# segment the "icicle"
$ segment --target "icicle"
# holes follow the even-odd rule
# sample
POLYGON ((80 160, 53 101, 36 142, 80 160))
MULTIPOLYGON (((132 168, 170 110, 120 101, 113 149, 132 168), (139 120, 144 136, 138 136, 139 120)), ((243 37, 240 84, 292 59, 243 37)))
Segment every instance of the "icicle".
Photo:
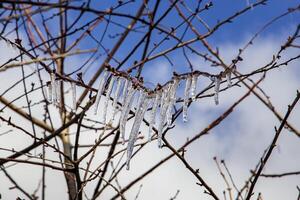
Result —
POLYGON ((135 118, 130 134, 127 147, 127 161, 126 159, 127 170, 129 170, 130 165, 130 161, 132 154, 134 146, 134 144, 137 138, 142 121, 145 113, 148 107, 149 102, 149 98, 146 98, 146 94, 145 93, 141 93, 140 100, 140 102, 137 108, 137 112, 136 113, 135 118))
MULTIPOLYGON (((150 142, 151 140, 151 132, 154 125, 155 124, 151 124, 152 117, 152 113, 154 104, 155 98, 156 95, 154 94, 155 96, 151 96, 151 95, 147 97, 151 100, 149 100, 149 105, 151 109, 151 111, 149 108, 150 114, 150 119, 147 121, 149 122, 148 126, 148 130, 147 139, 148 137, 147 141, 150 142), (150 126, 152 126, 151 130, 150 127, 150 126)), ((145 136, 146 138, 146 135, 145 136)))
POLYGON ((110 81, 108 87, 105 98, 103 112, 103 121, 105 125, 106 121, 106 117, 108 105, 109 99, 110 101, 110 96, 112 91, 115 80, 115 76, 112 76, 110 81))
POLYGON ((168 105, 169 97, 171 86, 171 84, 168 84, 166 87, 168 88, 164 88, 162 95, 161 101, 160 114, 160 119, 158 127, 158 147, 161 148, 162 146, 162 133, 164 126, 164 125, 166 121, 166 116, 168 105))
POLYGON ((161 95, 160 93, 156 93, 155 98, 153 102, 152 108, 150 116, 149 125, 148 138, 148 142, 152 141, 151 140, 151 136, 152 130, 154 126, 155 122, 157 109, 159 105, 159 100, 160 102, 161 95))
POLYGON ((122 83, 123 82, 122 78, 118 78, 117 80, 117 84, 116 89, 114 93, 113 106, 112 104, 113 109, 112 111, 113 115, 112 118, 109 123, 111 124, 113 121, 117 112, 117 108, 118 104, 116 103, 118 103, 118 99, 120 95, 122 83))
POLYGON ((165 104, 166 110, 166 118, 167 126, 170 126, 172 122, 172 115, 173 103, 172 105, 173 101, 172 99, 173 97, 173 89, 174 87, 175 89, 174 84, 173 82, 170 87, 170 91, 168 100, 165 102, 166 106, 165 104))
POLYGON ((72 108, 73 112, 76 112, 76 83, 75 82, 71 82, 71 86, 72 96, 72 101, 73 105, 72 108))
POLYGON ((162 146, 162 133, 165 122, 166 114, 166 109, 165 109, 161 111, 160 114, 160 121, 158 127, 158 147, 161 148, 162 146))
POLYGON ((232 74, 231 69, 226 73, 227 85, 228 83, 228 88, 232 86, 231 77, 231 72, 232 74))
POLYGON ((217 106, 219 103, 219 93, 221 78, 219 77, 215 77, 215 88, 214 86, 215 93, 214 97, 215 103, 217 106))
POLYGON ((139 91, 137 100, 136 107, 134 107, 134 111, 136 112, 138 108, 138 106, 140 106, 141 105, 142 97, 144 93, 144 91, 140 90, 139 91))
POLYGON ((172 113, 173 107, 176 102, 176 92, 179 85, 179 79, 175 78, 177 79, 174 79, 174 83, 173 83, 171 88, 170 91, 170 96, 168 101, 166 117, 167 119, 167 125, 170 126, 171 126, 172 122, 172 113))
POLYGON ((184 93, 184 97, 183 110, 183 122, 187 122, 187 114, 188 110, 189 96, 191 87, 192 77, 190 76, 188 76, 186 82, 184 93))
POLYGON ((108 76, 109 72, 108 74, 108 71, 105 70, 103 73, 103 77, 102 75, 99 82, 98 90, 95 103, 95 108, 94 113, 96 116, 98 109, 98 108, 102 94, 105 87, 106 80, 108 76))
POLYGON ((191 87, 190 92, 192 100, 193 101, 197 100, 196 99, 196 89, 198 77, 199 76, 195 74, 192 76, 191 87))
POLYGON ((127 95, 127 93, 129 86, 131 83, 131 82, 126 79, 125 80, 125 81, 123 89, 121 98, 120 102, 124 105, 125 100, 127 95))
POLYGON ((146 96, 145 92, 143 90, 139 90, 139 94, 138 101, 136 109, 137 112, 143 104, 144 99, 145 101, 146 96))
POLYGON ((161 109, 162 107, 165 103, 166 98, 167 94, 166 89, 167 91, 170 85, 169 83, 168 85, 167 85, 162 89, 162 93, 160 101, 160 105, 161 109))
POLYGON ((130 81, 128 84, 128 91, 126 97, 125 95, 124 103, 122 109, 120 120, 120 125, 119 130, 120 128, 120 133, 122 140, 122 144, 126 143, 125 142, 125 129, 128 116, 129 113, 133 102, 134 100, 134 95, 136 91, 133 87, 130 81))
POLYGON ((47 82, 48 92, 48 102, 51 103, 52 103, 52 97, 53 91, 51 90, 53 90, 51 82, 47 82))
POLYGON ((57 96, 56 81, 56 77, 54 72, 51 72, 50 76, 51 80, 51 86, 52 96, 52 100, 54 104, 57 102, 57 96))
POLYGON ((61 94, 62 96, 61 91, 61 80, 56 80, 55 83, 56 94, 57 96, 56 101, 56 105, 58 108, 60 103, 62 98, 61 94))

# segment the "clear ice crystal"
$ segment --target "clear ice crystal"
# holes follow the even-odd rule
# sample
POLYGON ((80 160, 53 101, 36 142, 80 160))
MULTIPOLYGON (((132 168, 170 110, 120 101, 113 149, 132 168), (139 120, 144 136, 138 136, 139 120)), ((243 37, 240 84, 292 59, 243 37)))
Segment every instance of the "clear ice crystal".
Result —
POLYGON ((61 85, 62 81, 59 79, 60 80, 56 80, 55 83, 56 97, 57 95, 56 100, 56 106, 59 107, 59 105, 62 99, 61 89, 61 85))
POLYGON ((110 98, 111 93, 114 85, 115 80, 115 76, 112 76, 110 81, 106 92, 104 104, 103 111, 102 117, 103 115, 103 121, 105 125, 106 123, 106 118, 108 105, 110 98))
POLYGON ((154 99, 150 115, 149 125, 148 138, 148 142, 152 141, 151 140, 152 130, 154 126, 156 117, 157 110, 160 102, 161 95, 159 92, 155 94, 155 99, 154 99))
POLYGON ((126 162, 127 170, 129 170, 130 165, 130 161, 132 154, 135 142, 137 138, 142 121, 144 117, 146 111, 148 107, 150 98, 149 100, 149 97, 148 99, 145 93, 141 93, 140 96, 140 102, 138 106, 137 105, 137 109, 134 122, 131 130, 128 142, 127 149, 127 158, 126 162))
POLYGON ((183 122, 187 122, 188 118, 187 120, 188 105, 189 101, 189 96, 191 88, 192 76, 188 76, 186 80, 186 83, 184 93, 183 111, 183 122))
POLYGON ((57 101, 57 91, 56 87, 57 89, 56 82, 56 77, 55 73, 51 72, 50 76, 51 80, 51 86, 52 96, 52 100, 55 104, 57 101))
POLYGON ((131 82, 126 79, 125 80, 122 93, 120 101, 123 105, 125 102, 125 98, 126 100, 127 93, 129 86, 129 85, 133 84, 131 82))
POLYGON ((95 116, 97 114, 99 105, 103 91, 105 87, 106 81, 107 78, 109 74, 108 71, 105 70, 103 73, 103 74, 100 79, 99 83, 98 90, 95 103, 95 108, 94 112, 95 116))
POLYGON ((116 112, 117 114, 118 99, 120 95, 122 83, 123 83, 123 79, 122 78, 118 78, 117 80, 117 84, 116 89, 114 93, 113 105, 111 106, 113 107, 112 114, 113 112, 112 118, 110 122, 111 124, 115 118, 116 112))
POLYGON ((126 143, 125 142, 125 129, 128 116, 129 113, 133 102, 134 100, 136 90, 133 87, 130 81, 128 84, 128 91, 124 99, 124 103, 122 109, 120 120, 120 126, 119 128, 122 141, 122 144, 126 143))
POLYGON ((136 104, 136 108, 135 106, 134 111, 137 111, 139 105, 140 107, 141 104, 142 99, 143 101, 143 96, 142 98, 144 91, 140 90, 139 89, 138 96, 136 104))
POLYGON ((173 84, 171 86, 169 99, 167 103, 168 103, 167 107, 167 111, 166 115, 167 123, 168 126, 171 126, 172 122, 172 114, 173 106, 175 105, 176 101, 176 92, 179 85, 180 81, 179 79, 174 79, 173 84))
POLYGON ((158 147, 161 148, 162 146, 162 136, 164 125, 166 121, 166 117, 168 106, 169 103, 168 103, 170 95, 170 90, 172 86, 172 84, 169 84, 163 88, 162 96, 161 98, 160 115, 160 119, 158 127, 158 147))
POLYGON ((195 74, 192 76, 191 87, 190 92, 192 100, 193 101, 197 100, 196 99, 196 88, 197 84, 198 76, 199 75, 195 74))

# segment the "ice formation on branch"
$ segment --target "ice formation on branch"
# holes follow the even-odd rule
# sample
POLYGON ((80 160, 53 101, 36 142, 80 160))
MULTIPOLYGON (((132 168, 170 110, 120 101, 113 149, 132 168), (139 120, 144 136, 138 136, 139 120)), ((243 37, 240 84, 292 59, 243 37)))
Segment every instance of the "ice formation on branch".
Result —
POLYGON ((97 114, 99 105, 103 91, 105 87, 107 76, 108 78, 109 72, 105 70, 103 73, 103 74, 100 79, 99 83, 97 97, 96 95, 95 108, 94 113, 97 114))
POLYGON ((166 121, 166 116, 169 103, 168 103, 170 95, 170 89, 172 88, 172 84, 169 84, 163 88, 162 97, 161 96, 160 111, 160 116, 158 128, 158 147, 161 148, 162 146, 162 136, 164 125, 166 121))
POLYGON ((56 81, 56 76, 54 72, 53 71, 50 75, 51 82, 51 86, 50 86, 52 94, 52 102, 55 103, 57 102, 57 91, 56 86, 57 88, 56 81))
MULTIPOLYGON (((135 104, 136 108, 132 110, 135 114, 135 116, 128 140, 126 165, 128 169, 137 137, 146 112, 150 104, 149 118, 148 141, 151 141, 153 130, 157 131, 158 146, 162 148, 162 137, 165 126, 169 127, 173 121, 173 113, 176 102, 177 92, 180 82, 185 80, 184 94, 182 108, 183 121, 187 123, 188 106, 190 100, 195 101, 197 92, 197 83, 199 76, 210 77, 214 84, 214 100, 216 104, 219 104, 219 95, 221 79, 226 77, 228 88, 232 85, 231 79, 232 69, 228 70, 228 69, 218 75, 212 75, 208 73, 196 71, 179 75, 175 73, 173 79, 162 86, 158 85, 155 90, 151 90, 145 87, 141 79, 130 77, 128 73, 118 72, 110 68, 106 68, 102 74, 99 81, 98 91, 96 96, 95 105, 95 115, 97 112, 101 98, 106 87, 107 87, 104 103, 103 111, 102 114, 104 123, 106 123, 108 105, 111 98, 113 99, 112 106, 112 117, 109 121, 110 125, 115 118, 120 106, 119 130, 123 145, 125 142, 126 125, 130 111, 134 107, 133 104, 135 104), (137 101, 135 101, 137 92, 139 92, 139 97, 137 101)), ((60 96, 62 93, 60 90, 62 85, 60 82, 63 80, 56 76, 55 71, 50 73, 51 80, 47 83, 48 89, 48 101, 54 103, 57 107, 61 100, 60 96)), ((71 81, 72 103, 72 109, 74 113, 76 110, 76 82, 71 81)))
MULTIPOLYGON (((133 108, 133 111, 136 112, 138 107, 141 103, 141 101, 144 99, 142 97, 144 92, 142 90, 138 90, 137 97, 135 98, 136 100, 136 107, 133 108)), ((133 104, 135 104, 134 102, 133 104)))
POLYGON ((127 93, 124 94, 127 96, 124 96, 124 103, 122 109, 120 120, 120 126, 119 128, 123 145, 125 142, 125 129, 128 116, 129 113, 133 102, 134 101, 135 93, 136 91, 134 87, 133 87, 131 82, 128 83, 128 88, 127 93))
POLYGON ((62 99, 61 86, 62 81, 60 80, 56 80, 55 83, 56 92, 57 96, 56 101, 57 104, 56 104, 59 108, 59 105, 62 99))
POLYGON ((103 115, 103 121, 105 125, 106 123, 106 121, 107 109, 110 98, 110 97, 113 87, 115 81, 115 77, 113 76, 112 76, 109 83, 108 88, 106 92, 104 104, 103 111, 102 117, 103 115))
POLYGON ((155 124, 156 120, 155 121, 156 117, 157 109, 159 105, 161 96, 161 93, 156 93, 155 96, 152 107, 150 115, 149 126, 148 137, 148 141, 151 141, 152 130, 155 124))
POLYGON ((196 88, 197 84, 198 76, 197 74, 193 74, 192 77, 191 85, 190 94, 193 102, 194 101, 196 100, 196 88))
POLYGON ((112 114, 113 112, 112 118, 110 122, 111 123, 112 123, 114 119, 117 112, 118 100, 120 95, 122 83, 123 83, 123 79, 122 78, 118 78, 117 80, 117 84, 115 92, 114 91, 113 101, 112 108, 113 106, 112 114))
POLYGON ((123 89, 121 99, 120 101, 123 105, 125 102, 126 94, 128 90, 129 85, 129 82, 131 83, 130 84, 133 84, 129 81, 126 79, 125 80, 125 81, 123 89))
POLYGON ((186 83, 184 93, 183 111, 183 122, 187 122, 188 119, 187 118, 188 107, 189 99, 190 92, 191 88, 192 76, 188 76, 186 80, 186 83))
POLYGON ((172 85, 169 87, 171 87, 170 90, 169 98, 166 106, 167 106, 167 111, 166 116, 167 120, 167 124, 169 127, 172 123, 172 114, 173 106, 175 105, 176 101, 176 92, 180 82, 180 80, 176 78, 173 81, 172 85))
POLYGON ((137 106, 137 110, 135 114, 135 119, 133 124, 131 130, 128 142, 127 149, 127 161, 126 159, 127 170, 129 170, 130 161, 132 154, 135 142, 137 138, 142 121, 144 117, 146 111, 148 107, 149 101, 150 100, 143 91, 142 93, 140 93, 139 103, 137 106))

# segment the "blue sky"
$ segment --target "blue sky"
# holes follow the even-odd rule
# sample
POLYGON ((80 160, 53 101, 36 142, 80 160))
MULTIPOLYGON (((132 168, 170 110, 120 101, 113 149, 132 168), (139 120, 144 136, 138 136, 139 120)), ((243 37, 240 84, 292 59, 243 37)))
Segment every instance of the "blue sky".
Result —
MULTIPOLYGON (((287 9, 298 5, 299 1, 293 0, 288 0, 284 1, 278 0, 267 1, 267 5, 263 6, 259 6, 235 19, 232 23, 224 25, 214 34, 207 38, 214 48, 225 43, 240 43, 254 34, 267 23, 274 18, 287 11, 287 9)), ((213 1, 213 5, 209 10, 202 13, 199 16, 208 23, 210 27, 213 27, 218 21, 228 17, 247 6, 247 0, 227 0, 225 1, 213 1)), ((261 33, 259 37, 269 36, 280 37, 285 32, 292 33, 295 24, 299 22, 300 15, 299 12, 295 12, 277 21, 261 33)), ((120 62, 127 54, 144 35, 144 33, 131 33, 128 37, 126 41, 115 56, 120 62)), ((168 55, 175 64, 172 67, 169 63, 169 70, 180 72, 188 71, 187 63, 182 58, 182 50, 176 50, 168 55)), ((162 22, 166 28, 175 27, 182 22, 175 9, 173 9, 162 22)), ((109 48, 116 41, 107 36, 113 33, 121 33, 123 30, 113 24, 108 27, 108 33, 102 43, 109 48)), ((118 12, 134 15, 140 5, 138 1, 116 10, 118 12)), ((143 46, 142 44, 138 51, 124 65, 121 69, 127 69, 127 67, 131 66, 135 60, 140 60, 143 46)), ((93 4, 92 7, 96 9, 106 9, 107 5, 111 5, 111 1, 101 1, 93 4)), ((170 5, 169 1, 161 1, 156 18, 157 20, 161 15, 162 11, 166 9, 170 5)), ((176 41, 168 41, 155 51, 152 55, 175 45, 176 41)), ((104 23, 92 33, 96 38, 100 38, 101 35, 106 24, 104 23)), ((159 34, 156 29, 152 35, 152 40, 156 42, 160 41, 164 36, 164 34, 159 34)), ((128 24, 130 20, 118 17, 112 17, 111 19, 119 23, 128 24)), ((166 58, 160 58, 149 62, 146 66, 150 65, 151 66, 161 62, 166 62, 166 58)), ((184 39, 184 41, 195 37, 195 35, 189 30, 184 39)), ((190 45, 201 50, 203 45, 198 42, 190 45)), ((206 32, 196 21, 196 24, 202 34, 206 32)), ((185 25, 177 31, 179 37, 185 28, 185 25)), ((91 40, 86 40, 82 45, 86 47, 86 45, 94 42, 91 40)), ((186 3, 192 8, 196 6, 190 2, 186 3)), ((89 15, 82 21, 84 22, 94 14, 89 15)), ((150 7, 153 8, 154 1, 150 1, 150 7)), ((203 1, 201 8, 202 7, 209 1, 203 1)), ((114 66, 118 64, 112 61, 111 64, 114 66)), ((150 49, 153 49, 153 44, 150 44, 150 49)), ((93 69, 97 68, 98 64, 97 63, 93 69)), ((252 4, 254 1, 249 0, 252 4)), ((89 73, 93 73, 92 69, 89 73)), ((189 51, 186 52, 190 55, 189 51)), ((139 22, 137 25, 141 25, 139 22)))

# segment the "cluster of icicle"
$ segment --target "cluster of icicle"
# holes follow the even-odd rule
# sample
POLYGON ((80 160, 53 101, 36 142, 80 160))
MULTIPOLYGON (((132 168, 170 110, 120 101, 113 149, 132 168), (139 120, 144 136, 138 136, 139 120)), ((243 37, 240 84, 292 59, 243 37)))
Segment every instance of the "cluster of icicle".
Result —
MULTIPOLYGON (((46 91, 44 91, 44 95, 45 95, 49 103, 51 103, 57 107, 59 107, 62 100, 61 86, 62 80, 57 77, 55 71, 50 73, 50 80, 51 81, 47 82, 48 92, 46 91)), ((72 111, 75 112, 76 110, 76 84, 75 82, 71 82, 72 101, 72 111)))
MULTIPOLYGON (((177 75, 172 78, 173 79, 163 86, 159 86, 154 90, 148 90, 140 86, 137 82, 121 76, 116 76, 111 72, 106 70, 102 75, 99 83, 98 92, 95 103, 95 114, 97 114, 99 103, 106 87, 106 93, 104 97, 104 105, 102 113, 102 119, 105 124, 108 104, 111 96, 113 100, 112 105, 113 110, 112 113, 112 118, 110 121, 114 120, 118 109, 118 103, 123 106, 120 107, 121 113, 119 121, 119 128, 120 134, 123 144, 125 143, 125 129, 130 110, 135 110, 135 116, 128 140, 127 147, 127 156, 126 165, 129 170, 130 160, 132 156, 134 145, 137 139, 141 125, 145 115, 146 111, 148 111, 150 115, 149 121, 148 140, 150 142, 152 135, 154 126, 157 125, 157 129, 158 146, 162 148, 162 136, 164 128, 172 125, 172 114, 176 101, 176 93, 181 80, 185 80, 185 85, 183 103, 183 121, 187 123, 188 108, 190 101, 196 101, 196 89, 197 83, 200 73, 193 73, 182 76, 177 75), (133 103, 137 97, 136 109, 133 104, 133 103), (157 120, 157 112, 159 114, 157 120)), ((213 76, 212 79, 215 85, 215 94, 214 98, 217 105, 219 103, 218 96, 221 80, 221 76, 213 76)), ((231 86, 231 72, 226 74, 228 86, 231 86)))
MULTIPOLYGON (((197 72, 181 75, 174 75, 171 81, 170 81, 163 86, 159 86, 154 90, 150 90, 144 87, 139 80, 117 74, 107 69, 102 74, 100 78, 97 95, 95 101, 94 114, 97 114, 101 98, 104 98, 104 105, 101 114, 103 124, 109 123, 110 125, 115 119, 116 114, 120 110, 119 126, 120 136, 124 145, 125 143, 125 130, 128 117, 131 110, 135 110, 135 116, 128 140, 127 145, 127 156, 126 165, 129 170, 130 160, 132 156, 134 145, 138 137, 139 131, 145 115, 146 111, 148 111, 150 115, 149 121, 149 128, 147 136, 150 142, 156 125, 157 125, 156 132, 157 130, 158 145, 161 149, 162 145, 162 136, 164 128, 172 125, 173 121, 172 117, 173 113, 173 108, 176 102, 176 93, 181 81, 185 81, 184 95, 182 107, 183 117, 183 122, 188 122, 188 107, 191 101, 196 101, 196 91, 197 81, 201 73, 197 72), (111 98, 112 98, 112 117, 107 123, 107 109, 111 98), (133 104, 137 101, 136 105, 133 104)), ((61 96, 60 87, 60 80, 55 77, 55 73, 51 73, 51 80, 48 85, 49 102, 53 102, 55 105, 59 104, 61 96)), ((222 80, 222 75, 216 76, 209 76, 214 83, 214 100, 216 105, 219 104, 219 98, 220 84, 222 80)), ((76 83, 71 83, 72 96, 73 102, 73 110, 76 110, 76 83)), ((231 70, 225 73, 229 88, 231 85, 231 70)))

